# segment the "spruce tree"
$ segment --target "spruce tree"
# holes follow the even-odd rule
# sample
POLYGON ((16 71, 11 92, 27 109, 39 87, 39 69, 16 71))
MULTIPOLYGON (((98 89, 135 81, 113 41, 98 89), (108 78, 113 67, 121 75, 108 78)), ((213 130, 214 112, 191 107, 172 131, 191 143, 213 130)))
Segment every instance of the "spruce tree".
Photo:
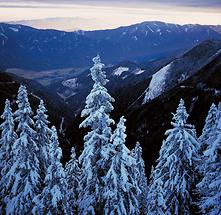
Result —
POLYGON ((17 132, 19 132, 19 137, 15 142, 13 146, 14 159, 11 167, 9 171, 6 175, 7 186, 10 187, 9 199, 7 203, 7 208, 6 210, 8 214, 27 214, 31 212, 33 205, 33 199, 39 191, 40 178, 39 175, 39 161, 37 157, 37 153, 39 152, 36 142, 36 132, 32 128, 34 123, 31 117, 33 113, 28 100, 28 97, 26 87, 21 85, 19 89, 17 99, 18 109, 15 113, 16 119, 14 120, 18 122, 17 132))
POLYGON ((103 177, 106 175, 108 164, 110 148, 110 141, 111 131, 110 124, 114 122, 109 115, 113 108, 111 103, 115 100, 109 95, 105 86, 108 81, 106 78, 105 72, 101 69, 105 66, 101 62, 100 57, 98 56, 93 59, 94 65, 91 69, 91 75, 94 82, 93 88, 88 96, 87 95, 85 109, 82 111, 81 116, 86 117, 79 127, 88 127, 91 129, 84 138, 84 149, 82 153, 79 158, 83 173, 82 176, 81 185, 82 189, 79 195, 79 208, 81 214, 88 214, 103 213, 103 207, 104 201, 103 192, 104 186, 103 177))
MULTIPOLYGON (((216 122, 216 128, 220 130, 221 130, 221 103, 220 101, 217 107, 217 111, 216 122)), ((216 133, 218 134, 217 137, 219 134, 219 132, 216 133)))
POLYGON ((42 192, 37 196, 34 198, 35 205, 34 209, 31 211, 35 214, 70 214, 69 207, 69 205, 67 201, 67 186, 65 172, 60 161, 62 156, 62 151, 60 147, 59 148, 59 143, 56 128, 53 126, 51 130, 52 132, 51 136, 50 151, 49 149, 51 163, 50 161, 50 163, 46 170, 46 176, 44 182, 45 186, 42 192))
POLYGON ((200 152, 201 154, 206 150, 212 140, 213 142, 215 137, 216 132, 215 131, 217 127, 217 108, 215 104, 212 104, 209 110, 208 114, 206 118, 204 127, 202 133, 202 134, 199 138, 200 148, 200 152))
POLYGON ((78 194, 80 190, 80 185, 81 175, 82 173, 80 167, 79 169, 79 164, 77 159, 76 156, 75 149, 76 148, 72 147, 71 152, 71 157, 70 161, 66 164, 65 169, 67 182, 68 194, 67 196, 71 211, 74 213, 72 214, 77 214, 77 204, 78 194))
POLYGON ((43 100, 40 100, 40 103, 38 107, 36 116, 34 116, 35 122, 35 126, 37 134, 37 143, 39 150, 37 157, 38 156, 40 163, 40 169, 41 177, 42 181, 44 181, 45 175, 46 170, 50 164, 51 160, 50 161, 49 151, 50 143, 51 129, 48 128, 49 121, 47 120, 48 116, 46 113, 47 111, 44 104, 43 100))
POLYGON ((221 212, 221 207, 220 203, 221 197, 221 123, 220 125, 221 119, 221 114, 220 103, 219 106, 217 113, 216 124, 216 128, 211 131, 210 134, 212 138, 210 140, 204 153, 203 159, 204 163, 201 173, 202 173, 202 179, 197 185, 197 192, 199 196, 199 199, 197 203, 200 209, 203 214, 220 214, 221 212))
MULTIPOLYGON (((187 215, 191 214, 191 209, 193 205, 192 194, 192 189, 194 189, 196 181, 196 166, 199 160, 198 153, 198 143, 196 139, 196 134, 194 129, 192 125, 187 124, 187 120, 188 116, 186 109, 184 105, 184 101, 181 99, 178 107, 176 112, 173 116, 173 123, 172 121, 173 128, 167 131, 166 132, 167 138, 163 143, 160 152, 158 163, 155 169, 152 177, 154 181, 151 182, 150 191, 149 195, 158 191, 163 190, 163 196, 157 204, 166 206, 162 208, 164 213, 169 214, 176 214, 174 215, 182 214, 187 215)), ((149 201, 148 206, 154 208, 155 201, 149 201)), ((147 197, 150 200, 155 198, 151 197, 147 197)), ((155 210, 152 214, 158 214, 155 210)))
POLYGON ((130 155, 130 151, 125 145, 126 133, 125 135, 126 128, 124 124, 126 120, 122 116, 111 138, 113 145, 113 152, 111 160, 111 164, 106 176, 105 177, 105 185, 104 194, 106 201, 105 200, 104 214, 122 214, 127 215, 140 214, 139 209, 139 203, 137 197, 140 192, 136 179, 134 176, 134 168, 137 161, 130 155))
POLYGON ((201 157, 201 159, 198 166, 198 169, 201 175, 202 178, 204 173, 206 166, 205 168, 207 158, 204 154, 208 147, 211 147, 211 144, 216 140, 218 133, 217 127, 218 123, 218 110, 215 104, 212 104, 209 110, 208 114, 206 118, 204 127, 201 135, 198 140, 200 145, 199 146, 199 154, 201 157))
POLYGON ((161 172, 160 169, 156 169, 152 168, 148 190, 149 191, 147 197, 147 214, 154 215, 165 215, 166 205, 164 188, 163 187, 164 183, 161 176, 161 172))
POLYGON ((9 100, 6 100, 3 114, 1 116, 3 122, 0 126, 1 133, 0 146, 0 211, 4 212, 3 211, 6 203, 8 192, 9 192, 6 181, 6 175, 9 171, 13 163, 13 159, 14 159, 12 147, 17 138, 17 135, 14 130, 14 122, 13 115, 9 100))
POLYGON ((148 189, 147 184, 147 180, 145 172, 145 166, 144 161, 142 157, 142 148, 138 142, 135 147, 133 155, 136 161, 135 170, 136 170, 135 173, 136 180, 138 184, 140 191, 141 191, 139 195, 138 196, 139 206, 140 210, 140 214, 146 214, 147 212, 147 193, 148 189))

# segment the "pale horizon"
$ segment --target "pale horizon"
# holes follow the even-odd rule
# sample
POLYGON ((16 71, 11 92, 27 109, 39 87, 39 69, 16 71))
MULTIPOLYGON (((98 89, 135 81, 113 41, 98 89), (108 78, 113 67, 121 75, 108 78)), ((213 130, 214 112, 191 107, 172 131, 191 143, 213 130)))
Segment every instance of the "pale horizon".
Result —
POLYGON ((75 1, 67 0, 63 1, 49 0, 44 1, 40 0, 33 1, 27 0, 17 1, 19 0, 14 0, 10 2, 2 1, 0 0, 0 22, 13 22, 26 25, 37 28, 45 29, 50 28, 60 30, 65 30, 70 31, 78 29, 85 30, 112 29, 117 27, 130 25, 147 21, 160 21, 168 23, 182 24, 221 25, 221 2, 215 0, 213 1, 203 1, 199 2, 191 0, 187 0, 184 2, 177 0, 173 0, 157 1, 157 3, 153 1, 137 0, 139 1, 121 1, 111 0, 103 2, 98 0, 92 1, 75 1))

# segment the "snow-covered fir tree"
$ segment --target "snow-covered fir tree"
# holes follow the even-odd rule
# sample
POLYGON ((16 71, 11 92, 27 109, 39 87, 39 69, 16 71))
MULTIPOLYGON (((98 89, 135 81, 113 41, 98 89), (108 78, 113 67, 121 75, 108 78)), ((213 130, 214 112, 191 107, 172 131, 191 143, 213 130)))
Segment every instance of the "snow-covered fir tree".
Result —
POLYGON ((39 161, 37 157, 38 149, 37 145, 35 141, 36 133, 32 128, 34 123, 31 117, 33 113, 29 103, 28 98, 26 87, 21 85, 19 89, 17 99, 18 109, 15 113, 16 118, 15 119, 18 123, 17 131, 19 135, 13 146, 14 160, 12 165, 10 169, 6 175, 6 179, 7 185, 10 189, 9 197, 6 210, 8 214, 28 214, 31 212, 33 205, 33 199, 39 191, 40 178, 39 173, 39 161))
POLYGON ((67 201, 67 186, 65 172, 60 161, 62 156, 62 151, 59 145, 58 137, 57 132, 55 127, 53 126, 51 130, 52 131, 50 147, 49 154, 50 152, 50 159, 51 161, 49 165, 46 170, 46 174, 44 182, 45 186, 43 190, 39 195, 35 197, 34 202, 35 202, 35 206, 32 211, 35 214, 52 214, 50 215, 57 214, 70 214, 69 208, 69 204, 67 201))
POLYGON ((148 190, 147 201, 147 214, 152 215, 165 215, 166 205, 164 188, 163 187, 164 183, 161 176, 161 170, 159 169, 155 169, 152 167, 149 186, 148 190))
POLYGON ((216 140, 218 133, 217 127, 219 115, 220 115, 218 110, 215 104, 212 104, 209 110, 208 114, 206 118, 204 127, 202 131, 202 135, 200 136, 198 140, 199 144, 199 156, 201 156, 200 163, 199 161, 198 169, 201 175, 201 178, 204 173, 206 166, 205 168, 207 158, 208 157, 204 156, 204 153, 209 146, 210 148, 211 143, 212 143, 216 140))
POLYGON ((221 130, 221 103, 220 101, 217 107, 217 114, 216 118, 217 122, 216 120, 216 125, 219 130, 221 130))
POLYGON ((139 143, 137 143, 135 148, 133 151, 133 155, 136 161, 135 170, 136 170, 135 173, 136 180, 138 184, 140 191, 141 191, 139 195, 138 196, 139 206, 140 210, 140 214, 146 214, 147 212, 147 193, 148 189, 147 184, 147 178, 145 172, 145 166, 144 161, 142 157, 142 148, 139 143))
POLYGON ((91 75, 94 82, 93 88, 90 93, 86 99, 86 105, 81 115, 82 117, 86 117, 82 123, 81 123, 80 127, 88 127, 91 129, 84 138, 84 149, 82 153, 79 158, 80 163, 82 166, 83 175, 82 173, 81 187, 84 187, 79 194, 79 206, 80 214, 88 214, 103 213, 103 208, 104 202, 103 191, 104 187, 103 176, 106 175, 109 157, 110 145, 110 141, 111 131, 110 124, 114 122, 110 117, 109 114, 113 109, 112 102, 115 100, 109 95, 105 86, 108 81, 106 78, 105 72, 101 69, 105 66, 101 62, 100 58, 101 57, 97 56, 93 59, 94 65, 91 69, 91 75))
POLYGON ((139 209, 138 195, 140 191, 138 184, 134 175, 134 169, 136 162, 135 158, 132 157, 129 149, 125 145, 126 133, 125 135, 126 128, 124 124, 126 120, 122 116, 111 138, 113 145, 113 149, 114 149, 113 153, 111 157, 111 164, 106 176, 105 177, 105 185, 104 194, 106 201, 105 200, 104 214, 108 215, 109 214, 121 214, 125 215, 140 214, 139 209))
POLYGON ((200 209, 203 214, 213 215, 221 213, 221 206, 220 202, 221 196, 221 133, 220 133, 216 141, 212 143, 211 144, 205 152, 205 156, 208 158, 204 161, 206 162, 205 168, 203 173, 204 173, 202 181, 197 185, 197 190, 200 197, 198 204, 200 209))
POLYGON ((9 191, 6 182, 6 177, 5 177, 7 173, 10 169, 13 163, 13 151, 12 149, 13 145, 17 138, 17 136, 14 130, 14 122, 13 115, 9 100, 6 100, 3 114, 1 116, 3 122, 0 126, 1 133, 0 146, 0 211, 2 211, 3 212, 6 202, 5 202, 7 198, 7 194, 9 191))
POLYGON ((38 107, 36 116, 34 116, 35 122, 35 126, 37 134, 37 143, 39 150, 38 154, 37 155, 39 159, 40 163, 40 168, 41 178, 44 182, 45 173, 47 168, 50 164, 51 160, 50 161, 49 151, 50 143, 51 129, 48 127, 49 121, 47 120, 48 116, 46 113, 47 111, 44 104, 43 100, 40 100, 40 103, 38 107))
MULTIPOLYGON (((186 215, 191 214, 191 208, 193 205, 192 196, 191 192, 194 188, 196 177, 196 166, 199 160, 197 152, 198 152, 198 143, 196 139, 196 134, 195 130, 192 125, 187 124, 187 120, 188 116, 186 109, 184 105, 184 101, 181 99, 176 112, 173 116, 173 123, 172 121, 173 128, 167 131, 166 132, 167 138, 163 143, 160 151, 160 155, 158 159, 158 163, 153 173, 152 179, 150 187, 150 193, 147 195, 154 195, 154 193, 159 192, 163 189, 163 197, 160 196, 159 200, 156 205, 166 205, 162 208, 164 213, 169 214, 176 214, 174 215, 182 214, 186 215)), ((154 199, 154 196, 148 196, 148 208, 154 208, 154 204, 156 204, 156 199, 154 199)), ((153 210, 153 214, 157 214, 157 212, 153 210)))
POLYGON ((217 108, 215 104, 212 104, 209 110, 208 114, 206 118, 204 127, 202 133, 203 134, 199 137, 200 149, 200 153, 204 153, 202 152, 206 150, 206 149, 210 143, 210 142, 215 140, 213 139, 217 137, 214 137, 216 133, 215 131, 217 128, 217 108))
POLYGON ((79 164, 77 159, 76 156, 75 149, 76 148, 72 147, 71 152, 71 157, 70 161, 66 164, 65 169, 67 182, 68 190, 68 194, 67 196, 70 207, 70 211, 71 210, 73 214, 77 214, 77 204, 78 194, 80 190, 80 186, 81 174, 82 173, 80 167, 79 169, 79 164))
POLYGON ((208 138, 209 140, 205 151, 203 157, 204 164, 201 172, 202 174, 202 179, 197 185, 197 191, 200 197, 198 202, 197 202, 200 209, 203 214, 208 214, 212 215, 221 213, 221 207, 220 203, 221 197, 221 104, 219 104, 216 116, 216 123, 212 124, 214 128, 210 131, 211 138, 208 138))

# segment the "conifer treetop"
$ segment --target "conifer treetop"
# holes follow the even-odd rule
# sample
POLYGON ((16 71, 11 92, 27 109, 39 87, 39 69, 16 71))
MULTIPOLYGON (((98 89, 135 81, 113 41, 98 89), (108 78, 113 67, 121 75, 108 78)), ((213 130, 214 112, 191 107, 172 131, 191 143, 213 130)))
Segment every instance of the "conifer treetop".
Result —
POLYGON ((0 144, 1 147, 3 139, 8 143, 9 139, 11 139, 13 137, 14 140, 17 136, 14 131, 14 126, 13 115, 10 102, 8 99, 6 99, 5 104, 5 106, 3 114, 1 115, 1 119, 5 120, 4 121, 0 126, 0 130, 2 130, 0 144))
POLYGON ((54 126, 52 126, 51 131, 52 131, 51 140, 52 144, 51 142, 51 151, 53 155, 54 155, 57 160, 60 160, 62 156, 62 152, 60 147, 59 146, 58 136, 56 127, 54 126))
MULTIPOLYGON (((207 148, 209 143, 214 141, 214 139, 216 139, 217 134, 217 130, 218 118, 220 114, 218 114, 218 111, 216 105, 213 103, 210 108, 208 112, 208 114, 206 118, 204 128, 203 126, 202 134, 199 138, 200 146, 200 154, 204 154, 203 153, 207 148)), ((202 165, 199 166, 200 169, 204 163, 206 162, 202 161, 202 165)), ((203 159, 204 161, 204 158, 203 159)))
POLYGON ((114 108, 113 107, 111 103, 115 101, 114 100, 110 95, 104 85, 108 82, 107 81, 105 71, 102 70, 103 66, 103 65, 100 61, 100 57, 98 56, 93 59, 95 63, 94 65, 91 69, 91 75, 94 82, 93 88, 89 94, 86 99, 86 103, 85 107, 82 111, 81 113, 81 117, 87 117, 80 125, 80 127, 93 127, 97 125, 95 124, 98 124, 96 119, 100 113, 102 111, 108 115, 114 108))
POLYGON ((46 133, 51 134, 51 129, 48 128, 49 121, 47 120, 48 116, 46 113, 47 113, 47 109, 46 108, 43 100, 40 100, 40 103, 36 112, 37 112, 37 115, 33 117, 36 121, 35 125, 37 130, 42 130, 41 135, 46 135, 46 133))
MULTIPOLYGON (((1 117, 4 121, 3 122, 0 126, 1 133, 0 144, 0 181, 2 177, 4 178, 6 173, 9 169, 10 168, 13 157, 12 158, 13 153, 12 149, 14 143, 17 138, 17 134, 14 131, 14 126, 13 115, 12 110, 10 105, 10 101, 7 99, 5 102, 5 106, 3 114, 2 113, 1 117)), ((1 181, 4 182, 0 184, 0 189, 0 192, 4 190, 4 189, 1 188, 3 186, 5 186, 6 181, 1 181)), ((4 193, 0 193, 2 196, 3 194, 4 193)))
POLYGON ((221 102, 219 102, 217 109, 217 114, 216 121, 217 119, 216 124, 218 130, 221 130, 221 102))
POLYGON ((135 147, 135 151, 134 149, 135 153, 134 151, 135 155, 137 155, 137 158, 141 158, 142 156, 142 148, 139 142, 137 142, 135 147))
POLYGON ((218 111, 216 106, 213 102, 208 112, 208 114, 205 121, 205 125, 202 132, 203 135, 210 133, 215 127, 216 129, 217 123, 217 111, 218 111))
POLYGON ((181 127, 185 125, 187 121, 187 119, 189 115, 186 110, 185 103, 184 105, 184 100, 182 99, 180 99, 180 102, 178 106, 175 114, 173 114, 173 118, 174 122, 172 122, 172 125, 176 126, 181 127))
POLYGON ((22 109, 31 115, 33 114, 32 110, 31 109, 30 104, 28 100, 28 95, 26 87, 24 85, 20 85, 18 92, 17 100, 16 103, 18 104, 18 108, 21 109, 22 109))
POLYGON ((99 55, 97 55, 97 56, 93 58, 94 66, 90 69, 91 73, 92 79, 95 83, 95 84, 99 84, 104 86, 109 81, 106 79, 106 75, 105 72, 101 69, 103 69, 104 65, 105 64, 101 63, 101 59, 99 55))
POLYGON ((114 133, 111 137, 111 141, 113 141, 113 145, 117 146, 118 145, 124 144, 127 136, 125 132, 126 132, 126 128, 125 124, 126 120, 123 115, 120 119, 116 129, 114 132, 114 133))
POLYGON ((37 111, 37 115, 44 115, 45 119, 49 118, 47 117, 49 116, 45 114, 47 111, 43 100, 41 98, 37 111))
POLYGON ((72 147, 71 150, 71 157, 72 159, 76 159, 76 152, 74 147, 72 147))
POLYGON ((5 105, 5 106, 3 114, 2 113, 1 117, 3 120, 7 119, 7 118, 8 115, 11 111, 12 113, 10 105, 10 101, 7 99, 6 98, 5 105))
POLYGON ((28 94, 25 86, 23 85, 22 85, 19 87, 18 94, 16 102, 18 105, 18 109, 15 113, 15 117, 16 115, 15 121, 19 122, 17 129, 18 132, 26 129, 30 130, 26 132, 32 133, 35 133, 34 130, 29 127, 31 124, 31 126, 34 125, 34 121, 31 118, 31 117, 33 114, 33 112, 31 108, 30 104, 28 100, 28 94))

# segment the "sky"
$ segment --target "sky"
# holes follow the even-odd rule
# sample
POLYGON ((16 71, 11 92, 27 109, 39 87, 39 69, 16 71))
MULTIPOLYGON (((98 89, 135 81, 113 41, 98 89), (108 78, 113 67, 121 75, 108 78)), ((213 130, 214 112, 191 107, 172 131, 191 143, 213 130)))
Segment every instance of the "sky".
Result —
POLYGON ((80 29, 84 30, 105 29, 109 29, 141 22, 146 21, 161 21, 180 24, 212 24, 214 25, 221 24, 221 0, 150 0, 80 0, 16 0, 0 0, 0 22, 12 22, 26 24, 38 28, 53 28, 63 30, 73 30, 80 29))

